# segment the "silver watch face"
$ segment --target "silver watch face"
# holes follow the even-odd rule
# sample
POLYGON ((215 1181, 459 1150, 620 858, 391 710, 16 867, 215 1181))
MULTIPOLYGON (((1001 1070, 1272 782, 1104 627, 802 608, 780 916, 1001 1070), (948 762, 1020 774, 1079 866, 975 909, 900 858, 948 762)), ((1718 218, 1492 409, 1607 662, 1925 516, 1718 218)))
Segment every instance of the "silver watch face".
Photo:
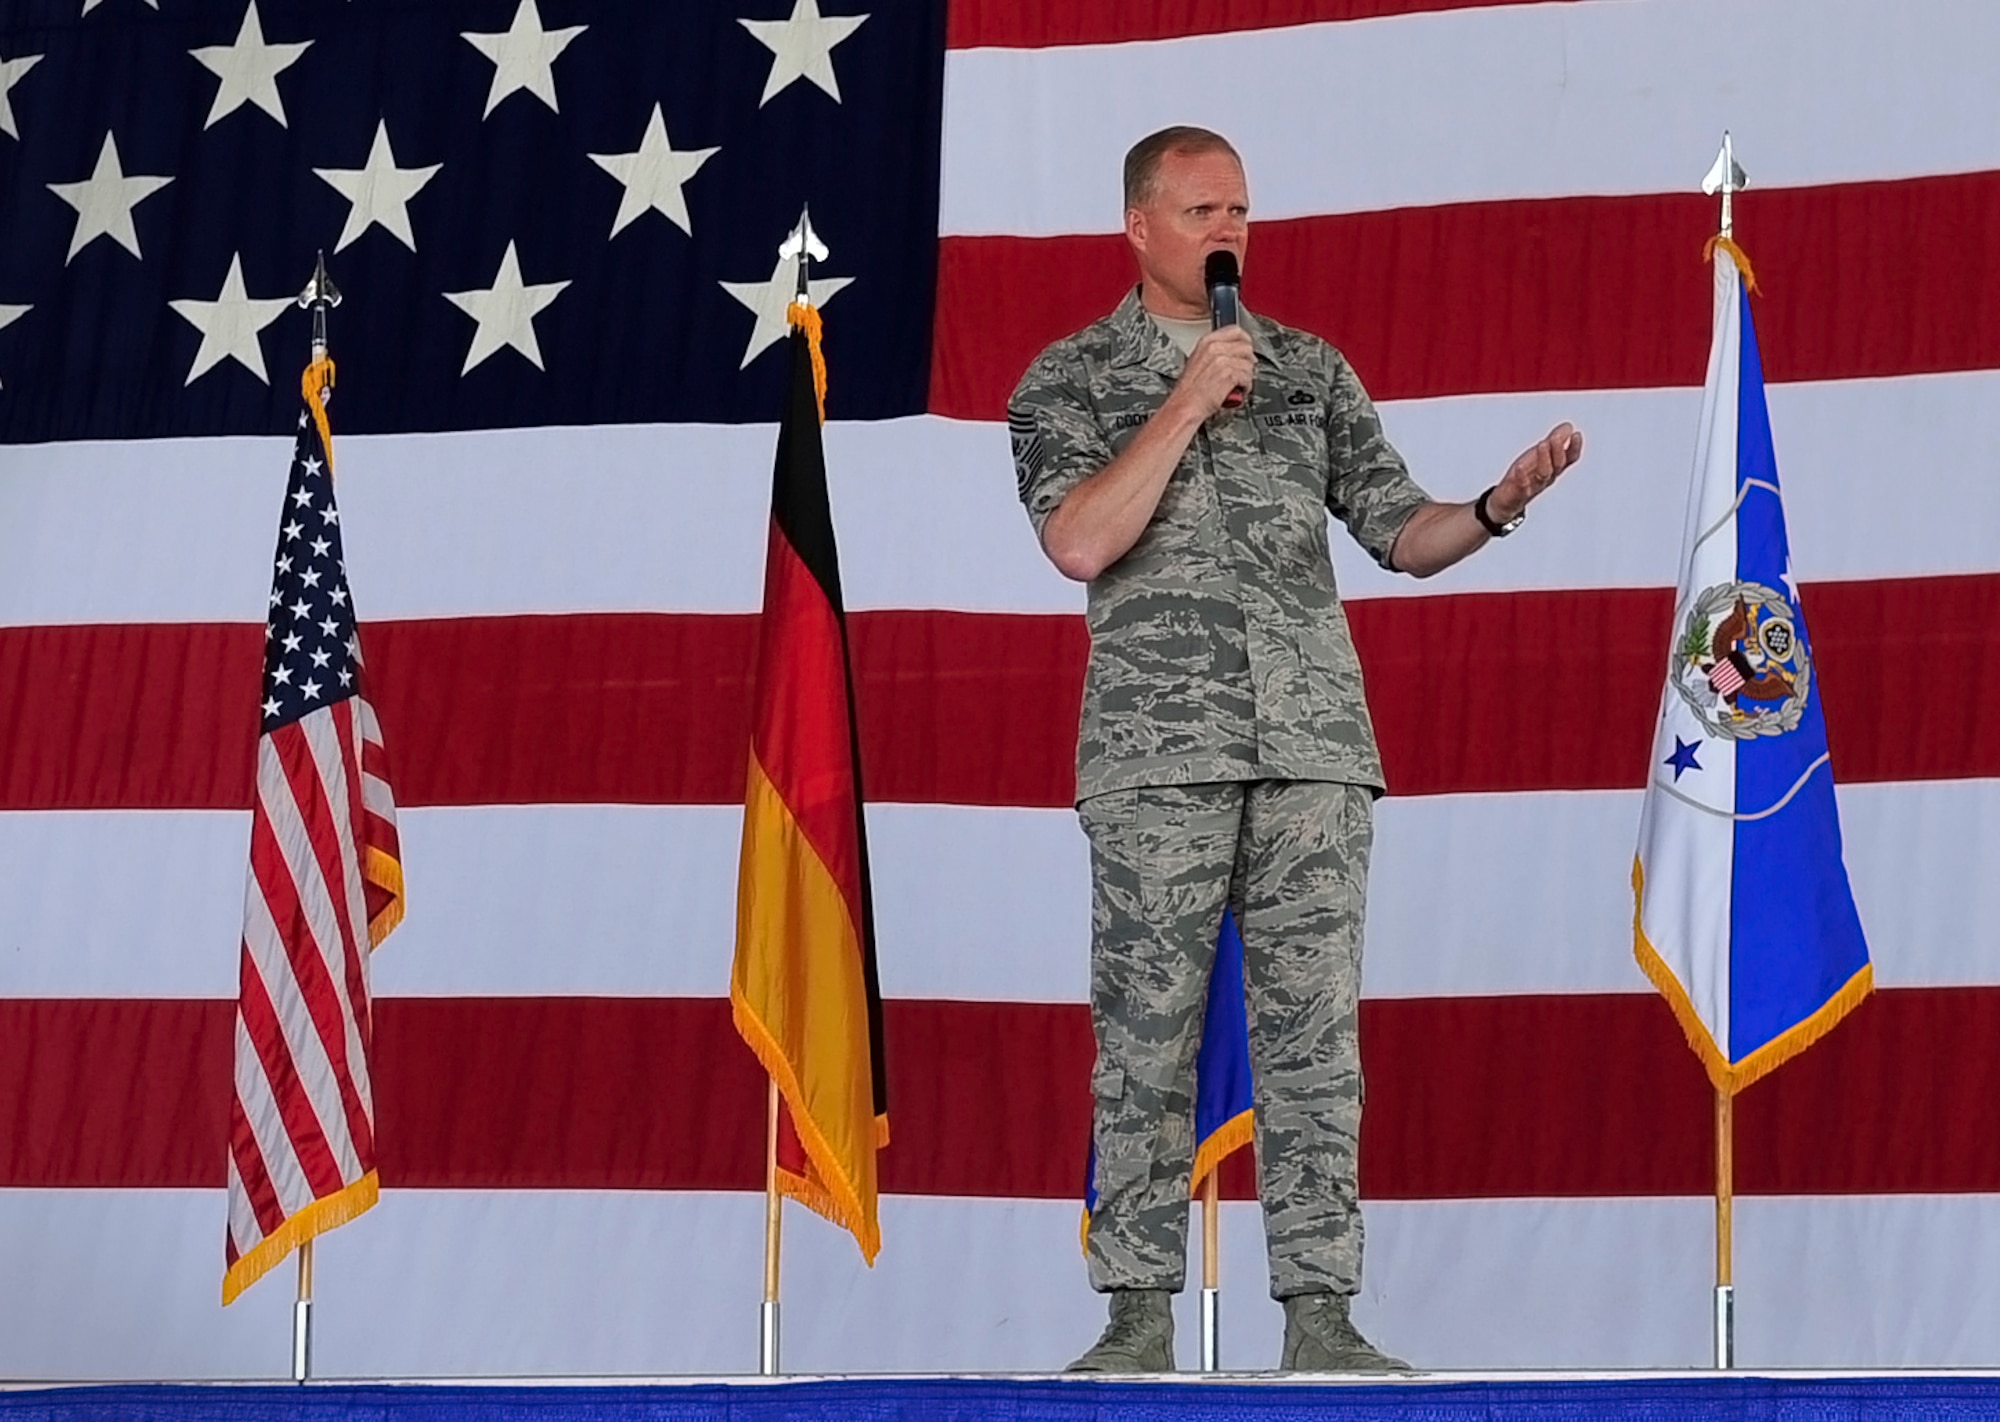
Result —
POLYGON ((1511 519, 1500 525, 1500 536, 1510 534, 1521 526, 1525 521, 1526 514, 1524 509, 1511 519))

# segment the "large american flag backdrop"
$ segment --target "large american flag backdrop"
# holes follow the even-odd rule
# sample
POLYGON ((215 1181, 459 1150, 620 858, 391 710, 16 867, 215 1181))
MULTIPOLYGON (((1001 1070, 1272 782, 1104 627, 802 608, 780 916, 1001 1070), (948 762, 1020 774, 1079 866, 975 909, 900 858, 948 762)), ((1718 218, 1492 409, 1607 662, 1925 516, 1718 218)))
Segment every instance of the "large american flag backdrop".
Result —
MULTIPOLYGON (((1696 1365, 1707 1357, 1711 1100, 1700 1068, 1631 961, 1630 872, 1707 343, 1710 201, 1690 192, 1728 126, 1757 187, 1740 199, 1799 576, 1813 626, 1853 879, 1883 987, 1834 1037, 1744 1096, 1738 1114, 1740 1353, 1749 1364, 1991 1364, 2000 1327, 2000 491, 2000 10, 1981 0, 1258 1, 1069 5, 1050 0, 350 0, 0 0, 0 1319, 0 1374, 70 1377, 281 1373, 291 1290, 282 1276, 219 1308, 231 1047, 265 604, 308 318, 289 305, 321 247, 349 299, 333 314, 340 511, 377 714, 395 757, 410 916, 373 967, 381 1205, 320 1245, 318 1364, 328 1374, 750 1370, 759 1287, 762 1079, 729 1025, 727 994, 748 692, 783 361, 775 246, 806 204, 833 255, 818 271, 831 375, 827 447, 857 663, 896 1140, 883 1158, 883 1258, 865 1271, 846 1235, 796 1212, 786 1243, 787 1363, 800 1369, 1049 1368, 1081 1346, 1100 1316, 1074 1245, 1087 1119, 1086 860, 1068 803, 1083 641, 1079 592, 1044 565, 1013 497, 1002 401, 1035 349, 1112 306, 1131 274, 1117 234, 1122 148, 1170 120, 1220 127, 1246 152, 1256 213, 1245 299, 1344 348, 1419 476, 1438 496, 1468 498, 1559 417, 1589 431, 1590 458, 1511 540, 1423 586, 1338 554, 1394 793, 1381 804, 1366 976, 1368 1266, 1360 1317, 1385 1347, 1430 1365, 1696 1365)), ((1227 1361, 1276 1361, 1255 1207, 1226 1207, 1227 1361)))

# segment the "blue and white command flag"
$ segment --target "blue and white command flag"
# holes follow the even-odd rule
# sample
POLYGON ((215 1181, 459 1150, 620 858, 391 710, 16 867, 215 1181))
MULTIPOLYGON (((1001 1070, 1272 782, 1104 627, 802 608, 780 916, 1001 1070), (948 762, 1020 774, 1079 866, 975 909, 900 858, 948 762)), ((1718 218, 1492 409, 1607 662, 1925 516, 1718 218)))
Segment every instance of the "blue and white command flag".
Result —
MULTIPOLYGON (((1194 1122, 1196 1149, 1190 1184, 1191 1196, 1201 1196, 1206 1180, 1234 1152, 1252 1143, 1254 1132, 1254 1087, 1248 1040, 1248 1021, 1243 942, 1232 911, 1225 908, 1205 1001, 1203 1030, 1195 1068, 1194 1122)), ((1099 1200, 1095 1180, 1095 1139, 1087 1155, 1081 1235, 1087 1249, 1091 1213, 1099 1200)))
POLYGON ((1817 1040, 1868 993, 1873 983, 1868 951, 1844 866, 1835 791, 1812 648, 1793 575, 1759 354, 1739 252, 1721 240, 1716 244, 1714 332, 1685 530, 1671 646, 1634 867, 1636 957, 1672 1007, 1718 1091, 1737 1092, 1817 1040))
POLYGON ((1195 1135, 1196 1152, 1191 1181, 1191 1193, 1199 1196, 1208 1177, 1230 1155, 1251 1143, 1254 1133, 1254 1087, 1248 1040, 1248 1019, 1243 942, 1232 911, 1225 909, 1205 1005, 1204 1026, 1196 1063, 1195 1135))

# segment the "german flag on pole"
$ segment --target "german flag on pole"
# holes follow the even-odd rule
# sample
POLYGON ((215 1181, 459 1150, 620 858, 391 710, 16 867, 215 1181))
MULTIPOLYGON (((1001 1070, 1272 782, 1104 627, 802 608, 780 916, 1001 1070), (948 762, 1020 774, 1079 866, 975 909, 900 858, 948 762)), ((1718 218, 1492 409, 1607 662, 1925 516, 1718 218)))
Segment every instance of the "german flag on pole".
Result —
POLYGON ((871 1265, 879 1249, 876 1153, 888 1140, 882 1034, 854 701, 821 434, 824 382, 817 310, 797 303, 791 309, 791 376, 788 403, 778 440, 749 756, 731 999, 736 1026, 775 1082, 782 1100, 778 1170, 779 1190, 850 1230, 871 1265))

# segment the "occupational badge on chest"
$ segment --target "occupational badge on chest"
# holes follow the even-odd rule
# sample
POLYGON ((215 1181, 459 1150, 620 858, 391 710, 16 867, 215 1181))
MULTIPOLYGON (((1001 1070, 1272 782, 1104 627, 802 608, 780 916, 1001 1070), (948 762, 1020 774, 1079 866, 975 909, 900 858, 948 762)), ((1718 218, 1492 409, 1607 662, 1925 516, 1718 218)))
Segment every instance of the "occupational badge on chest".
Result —
POLYGON ((1293 390, 1283 406, 1271 404, 1261 409, 1257 416, 1260 423, 1267 428, 1296 425, 1306 425, 1316 422, 1319 417, 1316 397, 1307 390, 1293 390))
POLYGON ((1735 741, 1784 734, 1799 725, 1810 692, 1811 664, 1807 646, 1798 633, 1791 606, 1780 591, 1755 582, 1739 581, 1712 586, 1695 599, 1681 628, 1670 666, 1670 681, 1710 735, 1735 741))

